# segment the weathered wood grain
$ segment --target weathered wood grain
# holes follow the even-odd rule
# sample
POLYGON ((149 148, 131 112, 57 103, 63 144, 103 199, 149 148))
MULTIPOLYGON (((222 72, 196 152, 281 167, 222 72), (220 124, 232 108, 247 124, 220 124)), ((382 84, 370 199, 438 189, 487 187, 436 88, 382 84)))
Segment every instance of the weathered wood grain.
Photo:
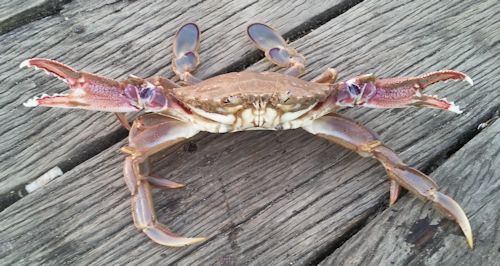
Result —
POLYGON ((66 5, 59 15, 34 22, 3 35, 0 41, 0 96, 0 119, 4 122, 0 130, 1 143, 0 148, 0 195, 10 192, 17 186, 37 177, 57 165, 65 171, 96 154, 124 137, 126 133, 116 122, 112 114, 39 108, 31 109, 23 107, 22 103, 31 97, 45 92, 54 93, 66 90, 65 84, 42 73, 18 68, 19 63, 30 57, 44 57, 56 59, 79 69, 95 72, 115 78, 123 78, 130 74, 146 77, 158 74, 169 73, 172 37, 180 24, 187 21, 197 21, 203 29, 202 56, 203 64, 197 73, 200 77, 206 77, 239 61, 246 55, 255 50, 245 36, 245 27, 251 19, 271 23, 284 32, 290 31, 324 12, 341 8, 351 1, 343 0, 328 1, 321 4, 301 1, 291 1, 284 5, 275 5, 268 1, 209 1, 192 0, 188 1, 75 1, 66 5))
POLYGON ((15 28, 41 18, 57 13, 65 2, 69 2, 69 0, 41 0, 19 1, 0 0, 0 34, 4 33, 15 28))
MULTIPOLYGON (((29 195, 2 212, 0 229, 2 233, 0 255, 2 264, 17 262, 21 264, 38 263, 122 264, 126 263, 161 264, 175 263, 182 264, 270 264, 307 263, 316 259, 386 203, 388 187, 383 170, 373 161, 361 158, 323 140, 298 130, 282 132, 249 132, 221 135, 202 135, 194 140, 198 148, 196 152, 186 152, 181 146, 158 155, 157 173, 188 184, 187 189, 155 193, 159 218, 175 231, 188 236, 203 235, 211 238, 204 244, 181 249, 169 249, 156 245, 134 229, 128 209, 128 192, 121 180, 121 161, 124 157, 116 150, 125 143, 120 143, 78 166, 44 189, 29 195)), ((294 43, 308 58, 313 70, 308 76, 320 73, 320 65, 336 66, 343 74, 374 72, 389 76, 400 74, 413 74, 447 67, 465 71, 475 79, 476 85, 472 89, 456 83, 437 86, 430 91, 455 99, 466 110, 461 116, 432 110, 401 110, 385 111, 351 110, 346 113, 373 128, 413 166, 430 166, 468 134, 498 106, 499 91, 493 86, 498 79, 500 70, 496 68, 498 35, 494 34, 500 23, 495 15, 498 5, 495 0, 474 4, 459 1, 448 3, 436 1, 396 2, 365 1, 294 43)), ((438 183, 453 180, 454 176, 436 176, 438 183)), ((443 228, 445 234, 459 233, 455 227, 443 228)), ((456 248, 466 249, 465 241, 455 241, 456 248)), ((446 189, 461 203, 465 203, 463 197, 446 189)), ((421 208, 422 203, 414 202, 415 208, 421 208)))
POLYGON ((456 197, 462 198, 462 206, 469 210, 468 214, 475 234, 475 249, 471 250, 460 247, 456 244, 464 241, 460 231, 450 222, 439 219, 429 205, 421 205, 414 198, 405 196, 395 205, 379 215, 324 261, 321 265, 374 265, 379 264, 404 265, 500 265, 500 155, 500 122, 499 120, 469 142, 433 173, 436 178, 443 176, 450 177, 443 180, 442 187, 456 197))

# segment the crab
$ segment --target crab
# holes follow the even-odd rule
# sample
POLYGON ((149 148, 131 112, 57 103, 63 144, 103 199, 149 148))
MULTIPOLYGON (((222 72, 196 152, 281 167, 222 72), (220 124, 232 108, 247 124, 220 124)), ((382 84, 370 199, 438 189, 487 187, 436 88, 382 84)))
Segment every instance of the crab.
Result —
POLYGON ((249 130, 285 130, 301 128, 358 153, 362 156, 377 159, 384 167, 390 180, 390 205, 395 203, 402 187, 411 192, 421 199, 430 201, 450 219, 455 221, 463 232, 469 247, 473 249, 473 235, 468 218, 457 202, 439 190, 438 185, 431 177, 405 164, 375 133, 356 122, 335 112, 346 107, 391 108, 416 107, 435 108, 460 113, 460 109, 453 102, 423 93, 425 89, 434 83, 450 80, 468 81, 472 86, 472 79, 460 71, 443 70, 414 77, 403 77, 380 79, 372 74, 361 75, 344 81, 336 82, 337 72, 331 68, 326 69, 322 74, 309 81, 297 78, 305 72, 305 58, 287 43, 277 31, 261 22, 248 25, 247 34, 254 45, 265 53, 265 57, 278 66, 286 68, 285 73, 261 72, 238 72, 219 75, 203 81, 191 74, 199 64, 200 30, 194 22, 181 25, 174 38, 172 68, 178 78, 177 83, 161 76, 145 79, 132 75, 121 81, 90 73, 76 70, 59 62, 50 59, 36 58, 26 60, 20 65, 40 69, 67 83, 70 90, 66 93, 34 97, 23 104, 28 107, 40 106, 84 109, 97 111, 114 112, 123 126, 129 129, 128 146, 121 148, 126 155, 124 166, 124 180, 132 196, 131 205, 132 215, 135 226, 155 242, 165 246, 176 247, 193 244, 206 239, 202 237, 182 237, 174 233, 158 221, 155 213, 152 196, 152 188, 179 188, 185 185, 170 180, 151 176, 148 169, 148 157, 203 131, 213 133, 226 133, 249 130), (130 125, 125 115, 130 112, 141 112, 140 116, 130 125))

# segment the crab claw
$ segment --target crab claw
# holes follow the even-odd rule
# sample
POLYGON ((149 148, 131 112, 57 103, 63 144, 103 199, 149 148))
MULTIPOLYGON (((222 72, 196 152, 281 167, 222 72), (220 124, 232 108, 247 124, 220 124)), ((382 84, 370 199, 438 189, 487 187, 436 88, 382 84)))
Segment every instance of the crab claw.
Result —
POLYGON ((450 70, 443 70, 425 74, 415 77, 404 77, 384 79, 379 80, 370 74, 357 77, 351 79, 346 82, 337 83, 337 104, 343 106, 363 106, 375 108, 399 108, 411 106, 434 108, 451 111, 459 114, 462 112, 457 105, 442 98, 435 96, 423 94, 422 91, 429 86, 438 82, 452 80, 462 80, 467 82, 473 86, 473 80, 465 74, 461 72, 450 70))
POLYGON ((101 111, 114 112, 127 112, 138 111, 146 108, 153 109, 160 109, 165 107, 167 103, 166 97, 161 93, 161 89, 146 81, 137 77, 131 77, 124 81, 118 81, 105 77, 90 73, 78 71, 64 64, 53 60, 40 58, 33 58, 25 61, 21 63, 20 67, 32 67, 43 70, 48 74, 54 76, 69 85, 69 91, 65 93, 58 93, 51 95, 44 94, 33 98, 24 103, 25 107, 44 106, 49 107, 72 108, 101 111))

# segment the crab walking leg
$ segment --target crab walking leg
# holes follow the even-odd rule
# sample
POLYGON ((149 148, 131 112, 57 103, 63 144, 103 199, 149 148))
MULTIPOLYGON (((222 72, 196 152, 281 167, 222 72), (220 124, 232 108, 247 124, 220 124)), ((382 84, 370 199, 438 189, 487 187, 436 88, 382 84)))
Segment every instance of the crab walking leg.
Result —
POLYGON ((130 130, 130 123, 128 121, 128 117, 127 119, 126 113, 121 113, 115 112, 114 114, 116 115, 117 119, 123 127, 127 129, 128 130, 130 130))
POLYGON ((151 114, 146 116, 134 123, 131 129, 129 138, 130 146, 121 149, 130 155, 125 159, 124 172, 125 181, 132 195, 132 214, 135 226, 155 242, 166 246, 177 247, 189 245, 205 240, 205 238, 188 238, 179 236, 173 233, 165 226, 158 222, 154 209, 152 194, 151 190, 152 186, 159 186, 165 188, 171 188, 182 187, 183 185, 170 181, 149 176, 149 171, 147 163, 148 157, 156 152, 169 147, 179 142, 196 134, 198 131, 189 124, 155 114, 151 114), (154 122, 154 125, 147 126, 146 124, 154 122))
POLYGON ((331 68, 327 68, 326 70, 316 77, 311 80, 311 82, 322 83, 326 83, 326 84, 335 82, 337 77, 337 72, 335 69, 331 68))
POLYGON ((167 179, 163 177, 151 176, 150 173, 150 165, 149 160, 144 160, 141 165, 141 173, 142 175, 147 177, 147 181, 150 183, 153 188, 166 189, 180 188, 185 187, 185 185, 180 183, 175 182, 167 179))
POLYGON ((192 75, 191 72, 194 71, 200 62, 199 53, 198 53, 200 45, 200 36, 201 34, 198 26, 194 23, 186 23, 176 33, 173 46, 173 52, 172 69, 180 79, 190 85, 200 82, 201 80, 192 75))
POLYGON ((253 23, 248 26, 247 31, 247 35, 256 47, 264 52, 266 57, 273 63, 281 67, 289 68, 285 72, 285 74, 298 77, 304 73, 305 69, 305 57, 293 48, 287 45, 286 41, 282 37, 277 31, 266 25, 261 23, 253 23))
MULTIPOLYGON (((400 159, 397 154, 383 144, 373 132, 352 120, 336 114, 332 114, 318 119, 314 121, 303 129, 309 132, 330 140, 356 152, 363 156, 370 156, 380 161, 385 168, 389 177, 421 199, 432 201, 437 208, 444 212, 449 219, 456 221, 461 228, 466 238, 468 245, 473 249, 473 240, 472 231, 468 219, 460 206, 450 197, 439 191, 437 184, 433 179, 419 171, 404 164, 400 159)), ((397 194, 398 187, 391 190, 391 199, 394 193, 397 194)))

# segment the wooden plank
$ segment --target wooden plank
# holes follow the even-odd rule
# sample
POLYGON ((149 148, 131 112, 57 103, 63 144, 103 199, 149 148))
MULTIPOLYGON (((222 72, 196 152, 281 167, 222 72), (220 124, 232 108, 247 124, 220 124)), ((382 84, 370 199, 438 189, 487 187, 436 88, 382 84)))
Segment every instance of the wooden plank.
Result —
POLYGON ((204 63, 196 73, 203 78, 233 64, 255 49, 245 37, 245 26, 250 19, 271 22, 285 32, 290 31, 324 12, 343 7, 351 1, 343 0, 330 1, 320 4, 301 1, 292 1, 283 6, 276 6, 267 1, 210 1, 193 0, 189 1, 138 1, 134 2, 108 1, 75 1, 65 6, 60 15, 29 24, 4 35, 0 41, 0 80, 2 87, 0 102, 0 119, 5 122, 0 130, 0 137, 3 141, 0 150, 0 196, 12 192, 14 188, 39 176, 56 165, 65 171, 103 150, 124 137, 126 133, 116 122, 113 114, 45 108, 27 109, 21 104, 32 96, 47 92, 53 93, 67 90, 64 83, 32 70, 19 70, 18 65, 24 59, 34 57, 44 57, 56 59, 78 68, 116 78, 123 78, 130 74, 146 77, 169 72, 172 37, 180 24, 187 21, 197 21, 203 29, 202 58, 204 63))
POLYGON ((0 0, 0 34, 4 33, 15 28, 41 18, 55 14, 61 9, 63 4, 69 0, 43 0, 21 1, 0 0))
POLYGON ((464 241, 459 229, 449 221, 445 221, 437 217, 435 212, 427 205, 421 205, 412 197, 404 196, 397 204, 380 214, 324 261, 321 265, 368 265, 381 264, 402 265, 498 265, 500 261, 500 167, 500 121, 497 121, 469 142, 433 173, 436 178, 443 180, 441 187, 456 197, 462 198, 462 206, 467 209, 474 234, 476 244, 474 250, 467 249, 457 244, 464 241))
MULTIPOLYGON (((223 263, 227 264, 264 263, 271 264, 306 263, 312 261, 361 223, 378 207, 386 204, 388 187, 383 170, 370 160, 363 159, 323 140, 298 130, 282 132, 249 132, 221 135, 202 135, 194 140, 198 148, 196 152, 187 152, 181 146, 158 155, 157 173, 188 184, 185 190, 159 192, 155 194, 159 218, 175 231, 188 236, 204 235, 211 239, 203 244, 181 249, 169 249, 154 244, 134 229, 128 211, 128 192, 121 182, 121 156, 117 151, 120 143, 72 170, 43 190, 30 195, 5 210, 0 225, 3 263, 67 263, 78 262, 84 264, 126 263, 161 264, 223 263)), ((308 57, 313 66, 310 76, 320 72, 320 65, 336 65, 344 74, 374 72, 395 75, 403 71, 410 74, 447 67, 464 70, 476 79, 475 88, 466 88, 464 84, 448 83, 430 90, 457 100, 467 110, 461 116, 432 110, 405 110, 383 111, 351 110, 346 113, 373 128, 413 166, 429 166, 459 142, 461 137, 472 132, 482 118, 488 116, 498 103, 494 100, 500 93, 489 84, 500 74, 495 65, 497 54, 490 50, 478 53, 477 39, 471 37, 480 30, 486 32, 485 44, 496 44, 499 35, 489 34, 499 27, 492 11, 499 7, 495 0, 479 4, 431 2, 385 3, 365 1, 295 43, 308 57), (408 21, 408 13, 419 15, 408 21), (332 42, 339 46, 333 55, 332 42), (386 21, 398 21, 387 26, 386 21), (445 35, 451 29, 455 35, 445 35)), ((463 241, 456 245, 466 249, 463 241)))

